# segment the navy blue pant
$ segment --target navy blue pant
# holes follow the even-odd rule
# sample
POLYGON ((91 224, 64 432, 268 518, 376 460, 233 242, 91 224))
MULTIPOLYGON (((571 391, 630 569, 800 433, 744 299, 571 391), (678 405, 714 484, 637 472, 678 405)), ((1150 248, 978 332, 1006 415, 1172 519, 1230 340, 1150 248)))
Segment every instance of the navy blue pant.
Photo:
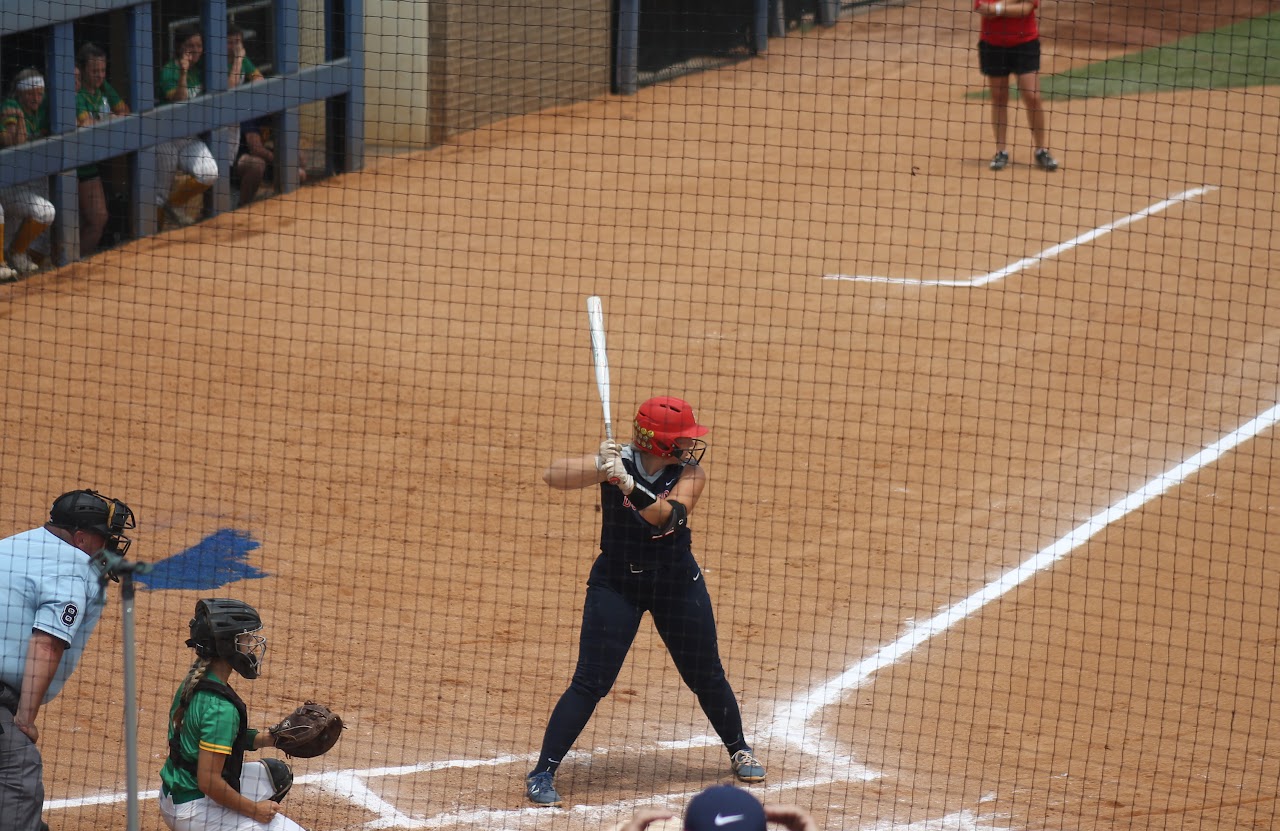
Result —
POLYGON ((710 597, 700 569, 690 553, 679 565, 635 574, 625 565, 611 564, 603 555, 596 560, 589 577, 580 636, 578 663, 570 685, 557 704, 549 720, 535 772, 555 771, 590 719, 598 702, 609 692, 617 678, 636 635, 644 612, 648 611, 685 684, 697 695, 700 706, 730 753, 749 748, 744 738, 739 706, 721 665, 715 622, 710 597))

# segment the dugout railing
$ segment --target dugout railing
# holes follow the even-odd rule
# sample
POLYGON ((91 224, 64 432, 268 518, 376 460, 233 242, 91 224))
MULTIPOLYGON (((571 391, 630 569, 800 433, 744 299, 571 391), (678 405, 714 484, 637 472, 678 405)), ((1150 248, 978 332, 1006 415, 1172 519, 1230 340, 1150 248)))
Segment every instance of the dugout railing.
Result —
MULTIPOLYGON (((281 192, 297 189, 301 133, 299 108, 318 102, 324 102, 326 157, 336 173, 360 168, 364 157, 363 0, 323 0, 323 61, 309 67, 300 66, 299 0, 274 0, 273 76, 229 91, 225 72, 205 72, 206 93, 189 102, 155 107, 156 71, 167 58, 156 54, 153 35, 157 17, 152 4, 126 0, 7 0, 0 9, 0 37, 26 33, 44 37, 46 96, 50 112, 51 136, 0 151, 0 188, 45 178, 51 180, 50 197, 57 211, 51 254, 57 266, 79 259, 77 167, 127 157, 132 233, 140 238, 157 232, 155 146, 169 140, 201 135, 217 160, 221 175, 206 199, 210 216, 231 209, 230 169, 235 148, 227 136, 247 119, 276 115, 275 163, 281 192), (76 22, 106 12, 123 12, 127 20, 127 54, 111 54, 111 61, 129 61, 128 84, 121 92, 134 114, 76 129, 74 59, 76 22)), ((227 0, 200 0, 200 17, 205 44, 204 66, 226 66, 227 0)))

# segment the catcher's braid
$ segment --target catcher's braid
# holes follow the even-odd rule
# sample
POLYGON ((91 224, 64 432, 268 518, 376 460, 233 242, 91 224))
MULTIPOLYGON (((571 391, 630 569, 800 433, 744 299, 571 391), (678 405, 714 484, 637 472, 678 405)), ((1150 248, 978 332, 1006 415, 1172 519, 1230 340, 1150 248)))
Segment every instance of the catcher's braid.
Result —
POLYGON ((173 719, 173 726, 175 737, 181 730, 187 709, 190 704, 196 687, 207 675, 211 662, 208 658, 197 658, 190 669, 181 687, 180 703, 173 719))
POLYGON ((291 757, 309 758, 321 755, 333 747, 340 737, 343 729, 342 719, 326 707, 313 701, 308 700, 291 714, 268 730, 274 741, 275 747, 291 757))

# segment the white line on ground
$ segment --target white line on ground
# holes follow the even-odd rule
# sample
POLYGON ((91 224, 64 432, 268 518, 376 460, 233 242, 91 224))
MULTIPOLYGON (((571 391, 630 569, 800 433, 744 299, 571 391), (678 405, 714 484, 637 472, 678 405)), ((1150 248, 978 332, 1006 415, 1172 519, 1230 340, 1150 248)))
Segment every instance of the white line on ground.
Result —
POLYGON ((1098 513, 1025 561, 968 597, 921 623, 916 624, 897 639, 801 698, 787 701, 776 710, 774 723, 787 742, 807 750, 812 741, 806 734, 806 726, 821 709, 842 699, 844 695, 860 686, 879 670, 895 664, 928 640, 946 631, 1073 552, 1105 528, 1177 486, 1236 447, 1275 425, 1280 419, 1280 403, 1170 469, 1160 474, 1110 507, 1098 513))
POLYGON ((1068 250, 1091 241, 1128 225, 1164 211, 1175 205, 1219 189, 1215 186, 1203 186, 1184 191, 1116 221, 1099 227, 1031 256, 1019 260, 997 271, 961 279, 930 279, 861 275, 825 274, 823 280, 865 282, 927 286, 954 287, 982 287, 1038 265, 1043 261, 1054 258, 1068 250))

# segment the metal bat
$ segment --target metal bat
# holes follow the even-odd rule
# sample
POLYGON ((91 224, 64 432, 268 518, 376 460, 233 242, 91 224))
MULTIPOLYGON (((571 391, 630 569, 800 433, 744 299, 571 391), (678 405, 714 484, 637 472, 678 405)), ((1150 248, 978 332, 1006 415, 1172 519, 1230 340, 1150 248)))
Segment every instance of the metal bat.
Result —
POLYGON ((591 338, 593 359, 597 386, 603 410, 606 438, 612 441, 611 393, 609 368, 606 350, 606 340, 601 299, 597 296, 588 296, 587 307, 591 338))

